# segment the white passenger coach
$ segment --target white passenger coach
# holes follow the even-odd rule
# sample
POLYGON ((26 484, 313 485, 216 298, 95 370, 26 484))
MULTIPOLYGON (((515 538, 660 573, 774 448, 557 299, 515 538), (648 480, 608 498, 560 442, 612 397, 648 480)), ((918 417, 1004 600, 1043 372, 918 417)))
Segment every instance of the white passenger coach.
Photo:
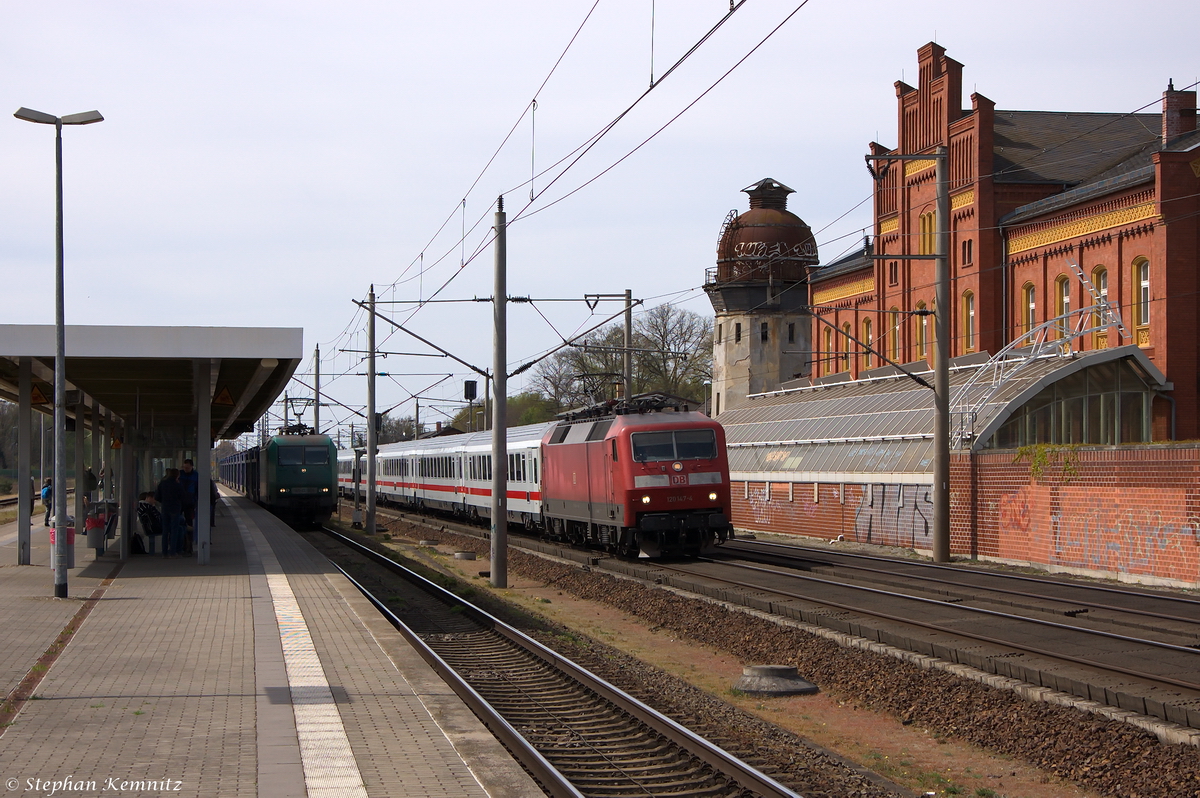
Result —
MULTIPOLYGON (((426 508, 449 512, 473 520, 490 518, 492 465, 491 431, 483 431, 380 445, 376 465, 376 499, 417 509, 426 508)), ((541 524, 541 439, 554 422, 512 428, 508 429, 508 483, 507 496, 509 521, 531 528, 541 524)), ((338 453, 338 487, 343 496, 354 497, 354 451, 341 449, 338 453)), ((365 496, 367 465, 364 458, 360 464, 360 488, 365 496)))

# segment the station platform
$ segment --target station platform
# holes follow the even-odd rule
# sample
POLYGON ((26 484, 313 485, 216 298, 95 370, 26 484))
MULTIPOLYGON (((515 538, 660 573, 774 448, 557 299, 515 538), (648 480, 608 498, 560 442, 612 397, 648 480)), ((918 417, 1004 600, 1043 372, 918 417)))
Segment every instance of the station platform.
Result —
POLYGON ((66 599, 54 598, 48 535, 35 518, 31 566, 17 566, 15 524, 0 528, 0 674, 7 697, 31 679, 41 679, 8 726, 0 727, 0 775, 8 795, 303 796, 492 796, 538 796, 544 794, 485 727, 357 590, 301 537, 264 510, 238 496, 224 495, 218 505, 209 565, 199 566, 194 558, 135 555, 123 563, 112 552, 97 558, 79 536, 66 599), (57 640, 66 642, 52 662, 57 640))

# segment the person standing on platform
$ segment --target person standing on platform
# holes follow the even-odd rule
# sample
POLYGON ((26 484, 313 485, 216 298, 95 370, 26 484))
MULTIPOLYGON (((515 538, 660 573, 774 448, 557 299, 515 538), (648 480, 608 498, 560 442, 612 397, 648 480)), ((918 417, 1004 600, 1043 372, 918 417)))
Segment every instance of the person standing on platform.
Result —
POLYGON ((45 478, 41 492, 41 499, 45 508, 45 513, 43 526, 49 527, 53 508, 53 492, 52 479, 45 478))
POLYGON ((161 509, 163 536, 163 558, 178 557, 183 535, 184 522, 183 513, 185 490, 179 479, 179 469, 170 468, 157 486, 154 497, 161 509))
POLYGON ((198 536, 195 531, 195 520, 198 504, 198 473, 194 469, 193 460, 185 458, 179 480, 184 489, 185 495, 183 506, 185 523, 184 545, 183 549, 185 554, 191 554, 193 550, 193 542, 198 536))
POLYGON ((147 538, 147 554, 154 555, 156 551, 155 539, 162 536, 163 526, 161 514, 153 502, 152 493, 146 492, 139 495, 139 501, 137 509, 137 515, 147 538))

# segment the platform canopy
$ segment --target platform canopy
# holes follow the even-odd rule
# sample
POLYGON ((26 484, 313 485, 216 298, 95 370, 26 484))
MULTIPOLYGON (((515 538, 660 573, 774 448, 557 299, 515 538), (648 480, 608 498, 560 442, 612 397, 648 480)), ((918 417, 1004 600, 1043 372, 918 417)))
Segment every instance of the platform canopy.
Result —
MULTIPOLYGON (((65 339, 67 388, 86 405, 108 412, 132 426, 195 430, 198 411, 195 386, 202 383, 200 370, 207 368, 213 439, 232 438, 249 431, 284 389, 302 358, 302 328, 198 327, 153 327, 68 325, 65 339)), ((23 358, 31 359, 34 409, 49 413, 53 412, 53 377, 56 329, 51 325, 0 325, 0 397, 17 403, 19 394, 19 364, 23 358)), ((68 401, 68 416, 74 416, 74 402, 68 401)))

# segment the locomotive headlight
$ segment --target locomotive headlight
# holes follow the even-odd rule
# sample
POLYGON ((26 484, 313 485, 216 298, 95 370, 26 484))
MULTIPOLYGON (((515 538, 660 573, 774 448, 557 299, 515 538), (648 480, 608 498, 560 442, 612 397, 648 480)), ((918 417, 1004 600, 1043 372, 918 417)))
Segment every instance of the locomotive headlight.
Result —
POLYGON ((683 466, 682 462, 674 462, 672 465, 672 469, 677 472, 683 471, 683 466))
POLYGON ((325 487, 321 489, 323 493, 327 493, 329 492, 329 488, 325 487))
POLYGON ((649 504, 652 498, 648 495, 644 495, 641 499, 642 503, 645 504, 649 504))
POLYGON ((279 490, 280 493, 284 493, 288 492, 288 489, 285 487, 281 487, 279 490))
POLYGON ((715 492, 711 492, 708 496, 709 500, 714 502, 718 500, 718 494, 715 492))

